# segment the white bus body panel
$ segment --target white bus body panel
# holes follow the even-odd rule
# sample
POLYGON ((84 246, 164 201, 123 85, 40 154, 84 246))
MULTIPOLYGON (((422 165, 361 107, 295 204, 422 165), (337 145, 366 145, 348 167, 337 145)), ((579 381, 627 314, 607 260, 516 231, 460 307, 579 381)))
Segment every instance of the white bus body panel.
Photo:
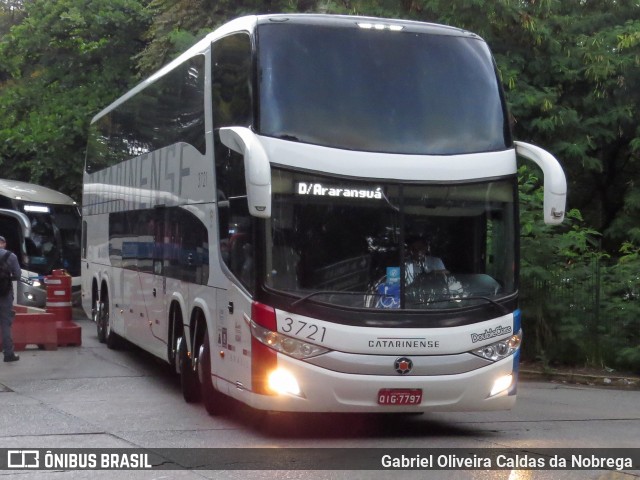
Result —
POLYGON ((338 324, 276 310, 278 330, 282 334, 324 347, 334 351, 368 355, 451 355, 469 351, 483 345, 516 334, 513 330, 513 312, 488 321, 455 327, 437 328, 371 328, 338 324))
POLYGON ((248 324, 244 319, 245 315, 250 314, 252 301, 246 292, 237 285, 229 280, 227 289, 221 289, 217 291, 217 307, 216 326, 212 334, 212 373, 219 389, 224 393, 234 396, 237 387, 251 389, 251 334, 248 324), (217 352, 224 352, 223 356, 217 352))
POLYGON ((263 136, 259 136, 260 141, 272 163, 295 168, 301 168, 336 175, 350 176, 356 178, 365 178, 393 180, 430 181, 460 181, 491 178, 512 175, 517 172, 515 149, 497 152, 444 156, 395 154, 351 151, 287 141, 263 136))
POLYGON ((411 412, 505 410, 512 408, 516 400, 516 395, 505 391, 490 398, 490 389, 496 379, 513 372, 514 359, 510 357, 482 369, 461 374, 423 377, 358 375, 340 373, 313 366, 279 354, 278 365, 287 369, 297 378, 305 397, 289 395, 271 396, 250 394, 246 392, 232 395, 256 408, 276 411, 309 412, 354 412, 387 413, 411 412), (377 403, 379 388, 422 389, 423 400, 420 406, 382 406, 377 403))
MULTIPOLYGON (((502 410, 512 408, 516 400, 518 353, 493 364, 467 352, 509 337, 520 327, 514 323, 514 314, 508 314, 484 322, 452 328, 418 328, 402 329, 347 326, 277 311, 278 331, 309 342, 309 332, 325 332, 322 341, 312 342, 330 349, 329 353, 303 361, 281 354, 277 356, 278 368, 284 368, 294 375, 300 385, 302 395, 262 395, 251 392, 251 345, 248 324, 251 309, 250 298, 232 286, 228 292, 234 303, 234 314, 229 314, 220 305, 218 330, 213 339, 225 354, 212 356, 214 383, 222 392, 259 409, 278 411, 307 412, 401 412, 502 410), (472 369, 453 374, 427 375, 401 375, 395 372, 394 361, 400 357, 409 357, 415 365, 422 364, 421 372, 435 371, 440 363, 452 363, 452 358, 467 357, 472 369), (380 405, 376 402, 380 388, 422 389, 423 399, 421 405, 380 405), (514 383, 509 389, 494 396, 489 395, 496 378, 510 374, 514 374, 514 383), (330 366, 339 365, 352 371, 346 372, 318 365, 323 363, 330 366), (305 324, 298 336, 294 333, 305 324), (338 362, 332 362, 331 357, 339 358, 338 362), (386 373, 380 374, 382 364, 386 373)), ((227 293, 220 291, 218 305, 227 293)))

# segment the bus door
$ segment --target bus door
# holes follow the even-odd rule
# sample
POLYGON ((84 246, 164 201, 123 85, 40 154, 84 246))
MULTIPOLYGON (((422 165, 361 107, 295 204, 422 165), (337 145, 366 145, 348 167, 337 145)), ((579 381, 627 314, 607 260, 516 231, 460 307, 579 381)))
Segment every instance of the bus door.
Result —
POLYGON ((154 208, 152 260, 151 277, 149 281, 149 288, 145 289, 149 328, 154 340, 152 351, 162 357, 167 351, 166 343, 168 338, 167 302, 166 298, 167 288, 167 280, 165 268, 166 251, 169 247, 168 242, 168 236, 166 231, 168 223, 167 210, 164 206, 154 208))
POLYGON ((132 319, 127 333, 133 337, 132 339, 154 354, 164 358, 166 354, 167 331, 166 300, 165 254, 167 250, 165 230, 166 226, 166 208, 161 207, 143 211, 137 226, 139 233, 137 240, 137 259, 138 287, 139 295, 134 295, 142 301, 144 308, 138 309, 134 313, 138 318, 132 319))
POLYGON ((241 383, 248 388, 251 384, 251 333, 245 319, 251 317, 252 296, 255 288, 256 276, 256 265, 255 261, 256 243, 253 231, 253 220, 248 212, 246 197, 241 196, 219 202, 219 229, 221 252, 221 259, 226 264, 225 285, 217 291, 217 324, 213 339, 218 350, 225 352, 225 362, 216 361, 212 363, 214 373, 224 378, 241 383))

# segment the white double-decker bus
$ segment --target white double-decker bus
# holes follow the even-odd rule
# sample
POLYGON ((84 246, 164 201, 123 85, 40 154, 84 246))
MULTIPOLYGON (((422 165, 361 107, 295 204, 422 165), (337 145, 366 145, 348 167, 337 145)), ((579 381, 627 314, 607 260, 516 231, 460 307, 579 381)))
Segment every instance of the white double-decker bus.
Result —
POLYGON ((456 28, 408 21, 325 15, 274 15, 244 17, 225 24, 98 114, 92 121, 84 178, 83 306, 96 321, 99 338, 113 348, 123 337, 169 363, 180 375, 185 400, 202 401, 211 415, 224 411, 229 396, 263 411, 400 412, 509 409, 515 403, 521 332, 518 304, 518 238, 517 153, 541 165, 545 184, 544 220, 550 224, 563 221, 567 181, 556 159, 539 147, 512 141, 507 109, 490 50, 480 37, 456 28))

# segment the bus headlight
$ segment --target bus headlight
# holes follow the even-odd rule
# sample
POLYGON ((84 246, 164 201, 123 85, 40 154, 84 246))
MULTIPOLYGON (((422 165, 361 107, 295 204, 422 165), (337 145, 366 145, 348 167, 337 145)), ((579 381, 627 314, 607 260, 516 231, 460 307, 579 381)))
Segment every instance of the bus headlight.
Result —
POLYGON ((494 362, 502 359, 514 354, 520 346, 522 338, 522 329, 518 333, 510 337, 479 348, 471 351, 473 354, 494 362))
POLYGON ((328 349, 320 346, 302 341, 265 328, 252 321, 250 323, 252 335, 259 341, 265 345, 275 350, 280 353, 299 359, 303 359, 313 357, 328 352, 328 349))
POLYGON ((33 277, 29 278, 25 277, 21 277, 20 280, 23 283, 32 287, 42 287, 42 284, 39 277, 33 277))

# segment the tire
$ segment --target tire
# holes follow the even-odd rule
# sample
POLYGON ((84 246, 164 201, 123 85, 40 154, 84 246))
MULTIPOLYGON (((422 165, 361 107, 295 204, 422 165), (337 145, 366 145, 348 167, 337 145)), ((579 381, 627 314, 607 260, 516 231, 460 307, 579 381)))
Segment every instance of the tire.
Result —
POLYGON ((106 330, 102 316, 101 304, 96 297, 93 301, 92 310, 92 317, 95 322, 97 330, 97 337, 100 343, 106 343, 106 330))
POLYGON ((211 356, 208 332, 205 331, 204 336, 203 344, 200 349, 199 355, 200 377, 200 385, 202 394, 202 398, 205 408, 209 415, 214 416, 221 415, 227 406, 225 395, 214 388, 212 381, 211 356))
POLYGON ((105 289, 105 291, 101 297, 99 313, 98 319, 98 323, 101 324, 102 332, 107 348, 117 350, 123 348, 123 339, 112 330, 110 319, 110 307, 109 296, 105 289))
POLYGON ((170 309, 169 320, 170 328, 168 334, 167 351, 167 355, 171 370, 179 374, 180 373, 179 358, 179 342, 181 338, 181 334, 178 325, 182 326, 182 317, 178 314, 176 306, 170 309))
POLYGON ((186 344, 183 336, 179 342, 178 360, 179 364, 181 389, 182 391, 184 400, 188 403, 196 403, 200 401, 201 397, 201 391, 197 371, 195 370, 192 362, 187 355, 187 351, 186 344))

